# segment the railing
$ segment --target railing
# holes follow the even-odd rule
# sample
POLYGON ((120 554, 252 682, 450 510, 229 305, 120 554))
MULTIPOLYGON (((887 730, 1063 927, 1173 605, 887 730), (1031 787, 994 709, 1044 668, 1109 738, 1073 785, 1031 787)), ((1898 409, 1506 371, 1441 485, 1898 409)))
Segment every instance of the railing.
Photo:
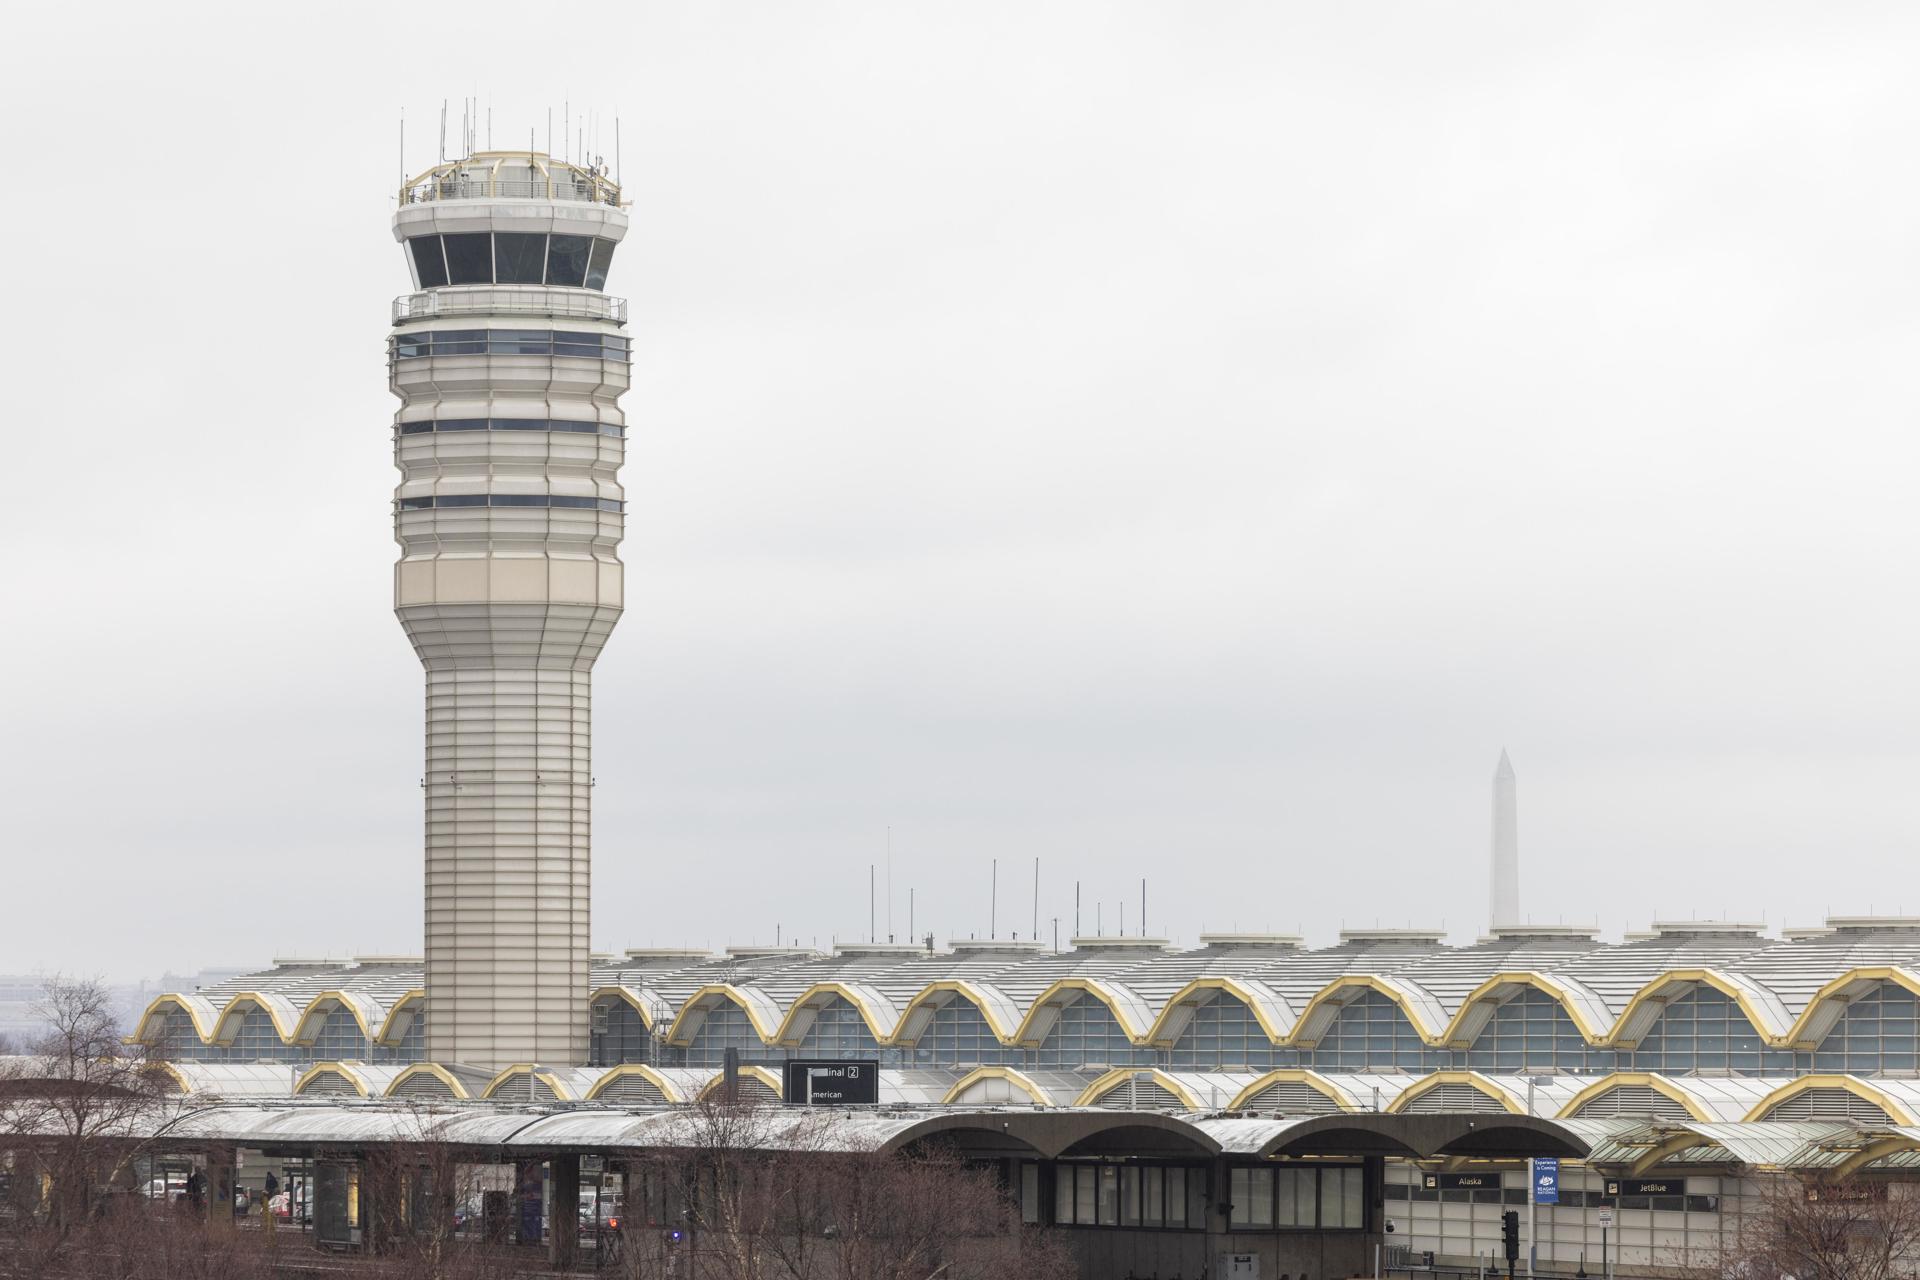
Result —
POLYGON ((507 314, 602 320, 624 325, 628 319, 626 299, 587 290, 565 290, 549 288, 526 288, 478 287, 435 290, 402 295, 393 300, 392 311, 393 323, 464 315, 507 314))

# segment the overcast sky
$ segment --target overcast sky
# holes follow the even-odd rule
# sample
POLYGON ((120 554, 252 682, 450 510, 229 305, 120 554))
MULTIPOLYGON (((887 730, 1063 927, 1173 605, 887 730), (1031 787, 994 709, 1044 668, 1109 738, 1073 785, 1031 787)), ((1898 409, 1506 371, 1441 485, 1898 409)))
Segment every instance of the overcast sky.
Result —
POLYGON ((0 47, 0 98, 16 142, 0 218, 8 253, 6 502, 0 504, 3 831, 0 969, 138 974, 420 947, 422 673, 391 613, 389 301, 410 286, 389 229, 403 107, 411 169, 433 162, 440 98, 480 97, 502 147, 590 106, 610 161, 615 111, 633 223, 608 288, 632 299, 627 612, 596 672, 594 945, 609 948, 865 936, 869 868, 892 842, 893 928, 957 936, 988 931, 990 859, 1000 860, 999 932, 1031 931, 1033 858, 1042 858, 1041 933, 1096 925, 1136 929, 1142 876, 1154 934, 1436 924, 1466 943, 1485 925, 1490 774, 1504 745, 1519 772, 1523 910, 1535 920, 1637 928, 1658 917, 1816 923, 1825 913, 1920 912, 1916 556, 1920 11, 1907 4, 732 4, 24 7, 0 47))

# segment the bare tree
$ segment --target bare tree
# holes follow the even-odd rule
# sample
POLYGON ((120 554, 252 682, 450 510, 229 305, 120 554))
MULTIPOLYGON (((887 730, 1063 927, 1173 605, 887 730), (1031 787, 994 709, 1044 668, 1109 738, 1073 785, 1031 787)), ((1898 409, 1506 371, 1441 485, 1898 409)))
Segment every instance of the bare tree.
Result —
POLYGON ((75 1233, 95 1216, 106 1188, 126 1179, 144 1124, 162 1103, 164 1076, 138 1047, 122 1044, 114 1002, 99 982, 55 978, 37 1010, 46 1030, 24 1055, 0 1063, 0 1140, 10 1160, 12 1213, 4 1220, 12 1257, 47 1270, 75 1233))
POLYGON ((1778 1178, 1762 1184, 1758 1207, 1745 1215, 1740 1229, 1729 1244, 1705 1265, 1685 1268, 1691 1277, 1742 1280, 1908 1280, 1920 1272, 1920 1188, 1861 1179, 1827 1180, 1778 1178))
POLYGON ((834 1149, 835 1117, 764 1106, 703 1101, 686 1114, 678 1143, 633 1165, 623 1212, 624 1266, 630 1276, 668 1276, 678 1280, 994 1280, 1013 1275, 1044 1280, 1076 1274, 1061 1244, 1022 1226, 1013 1202, 989 1170, 973 1167, 950 1151, 898 1154, 834 1149))

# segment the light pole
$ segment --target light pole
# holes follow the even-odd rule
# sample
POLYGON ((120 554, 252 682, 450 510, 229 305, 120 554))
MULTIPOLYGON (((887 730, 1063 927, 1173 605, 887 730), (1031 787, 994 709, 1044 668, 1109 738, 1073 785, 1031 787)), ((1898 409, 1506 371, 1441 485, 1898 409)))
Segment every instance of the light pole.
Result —
MULTIPOLYGON (((1535 1276, 1535 1263, 1537 1255, 1537 1188, 1533 1158, 1528 1159, 1527 1275, 1530 1280, 1535 1276)), ((1535 1115, 1535 1086, 1553 1083, 1553 1076, 1528 1075, 1527 1080, 1527 1113, 1530 1118, 1535 1115)))

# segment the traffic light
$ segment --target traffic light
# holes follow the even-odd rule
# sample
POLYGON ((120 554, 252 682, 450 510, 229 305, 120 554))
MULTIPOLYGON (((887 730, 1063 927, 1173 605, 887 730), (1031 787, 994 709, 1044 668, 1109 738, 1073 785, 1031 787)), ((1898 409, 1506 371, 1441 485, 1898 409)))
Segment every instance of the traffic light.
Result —
POLYGON ((1520 1239, 1519 1216, 1516 1210, 1506 1210, 1502 1216, 1502 1236, 1505 1258, 1511 1267, 1520 1257, 1520 1239))

